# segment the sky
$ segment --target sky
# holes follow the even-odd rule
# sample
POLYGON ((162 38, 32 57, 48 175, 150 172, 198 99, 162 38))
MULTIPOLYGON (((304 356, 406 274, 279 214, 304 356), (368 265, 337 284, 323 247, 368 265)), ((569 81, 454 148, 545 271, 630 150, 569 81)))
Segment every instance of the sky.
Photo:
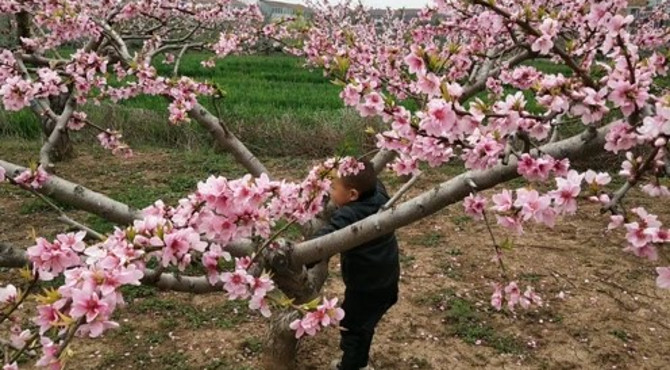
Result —
MULTIPOLYGON (((384 8, 388 7, 395 8, 420 8, 432 2, 431 0, 362 0, 364 5, 376 8, 384 8)), ((278 0, 291 3, 303 3, 303 1, 297 0, 278 0)), ((332 0, 330 1, 337 2, 337 0, 332 0)))

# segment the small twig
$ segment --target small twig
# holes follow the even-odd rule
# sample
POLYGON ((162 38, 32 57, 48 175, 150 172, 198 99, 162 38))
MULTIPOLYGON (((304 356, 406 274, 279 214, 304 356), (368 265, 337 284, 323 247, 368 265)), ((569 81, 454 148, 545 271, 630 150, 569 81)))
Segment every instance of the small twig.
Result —
POLYGON ((277 238, 291 226, 297 221, 294 219, 286 224, 267 240, 264 243, 257 251, 255 255, 253 257, 251 261, 250 265, 253 265, 258 259, 264 250, 277 238))
POLYGON ((557 271, 552 269, 553 270, 548 270, 552 273, 550 274, 556 278, 556 276, 560 277, 563 279, 570 285, 575 289, 578 289, 578 287, 569 279, 557 271))
POLYGON ((375 149, 365 153, 357 158, 358 161, 360 161, 373 154, 379 153, 380 149, 375 149))
POLYGON ((36 196, 46 204, 56 211, 59 215, 57 219, 59 221, 68 224, 81 230, 86 232, 88 237, 96 239, 103 241, 106 239, 104 235, 81 223, 71 218, 57 205, 48 198, 31 187, 27 187, 21 186, 12 179, 10 178, 9 180, 11 184, 18 186, 28 191, 36 196))
POLYGON ((218 101, 221 98, 217 98, 214 96, 212 96, 212 104, 215 110, 217 120, 219 124, 225 133, 225 134, 229 136, 230 132, 228 128, 224 123, 218 101))
POLYGON ((496 254, 496 258, 503 273, 504 278, 507 279, 507 272, 504 264, 502 260, 502 251, 499 245, 496 240, 488 219, 485 209, 482 214, 488 231, 492 241, 496 254))
MULTIPOLYGON (((46 34, 40 25, 35 22, 33 18, 32 21, 34 28, 38 30, 42 37, 47 38, 47 36, 46 34)), ((53 50, 56 56, 60 59, 64 59, 56 47, 53 50)))
MULTIPOLYGON (((482 213, 486 226, 493 244, 494 249, 496 254, 496 258, 502 271, 504 279, 507 279, 507 272, 504 264, 502 260, 502 251, 500 246, 497 242, 494 234, 490 225, 487 214, 485 209, 482 213)), ((478 192, 477 191, 477 185, 470 177, 465 179, 467 185, 471 188, 474 193, 478 192)))
POLYGON ((620 35, 617 36, 617 41, 624 55, 629 71, 631 81, 632 85, 636 83, 635 71, 634 67, 632 63, 631 57, 624 43, 624 41, 620 35))
POLYGON ((604 213, 608 211, 612 212, 613 214, 617 214, 616 208, 617 206, 628 192, 631 189, 640 181, 646 171, 650 169, 654 160, 660 149, 659 147, 656 147, 647 157, 642 165, 635 173, 633 177, 627 180, 625 184, 618 190, 616 192, 609 203, 608 203, 601 208, 601 213, 604 213))
POLYGON ((106 240, 105 235, 101 234, 89 227, 80 223, 66 215, 64 213, 58 217, 58 221, 72 226, 82 231, 85 231, 88 237, 96 239, 102 241, 106 240))
POLYGON ((30 345, 39 337, 39 332, 36 332, 27 342, 26 340, 26 345, 24 345, 8 362, 8 363, 12 364, 10 363, 16 362, 29 346, 30 345))
POLYGON ((84 323, 86 316, 82 316, 77 322, 73 324, 71 329, 68 332, 63 343, 59 348, 58 351, 57 356, 59 359, 61 355, 62 357, 63 352, 67 347, 69 344, 73 339, 76 333, 80 326, 84 323))
POLYGON ((187 50, 189 49, 190 45, 187 44, 182 47, 175 62, 175 64, 173 70, 173 76, 177 76, 178 75, 178 71, 183 57, 187 50))
POLYGON ((84 119, 83 122, 87 125, 92 127, 101 132, 108 132, 109 130, 110 129, 106 129, 98 125, 87 119, 84 119))
POLYGON ((170 44, 181 43, 186 41, 192 37, 202 26, 202 22, 197 22, 197 23, 187 34, 182 37, 178 39, 169 39, 164 41, 165 44, 170 44))
POLYGON ((411 179, 401 187, 395 195, 385 204, 379 209, 378 214, 390 208, 410 189, 417 181, 422 174, 422 172, 418 172, 417 174, 413 175, 411 179))
POLYGON ((630 307, 633 305, 627 304, 622 300, 614 295, 611 291, 604 289, 596 289, 596 292, 602 293, 608 296, 618 303, 621 306, 625 309, 630 312, 632 312, 636 311, 638 307, 630 307))
POLYGON ((615 282, 604 279, 598 278, 597 280, 609 286, 617 288, 626 293, 631 293, 653 299, 660 299, 660 297, 656 296, 656 297, 649 295, 645 293, 630 289, 627 288, 616 283, 615 282))
POLYGON ((30 290, 34 287, 38 280, 38 278, 36 274, 35 275, 33 279, 27 287, 22 295, 16 303, 6 314, 4 312, 0 318, 0 323, 1 323, 8 319, 25 300, 29 294, 30 290))
MULTIPOLYGON (((512 16, 509 12, 494 4, 496 3, 483 0, 472 0, 473 4, 477 4, 489 9, 506 19, 517 24, 528 34, 535 37, 539 37, 543 34, 538 30, 532 27, 529 22, 512 16)), ((553 45, 552 49, 566 64, 569 67, 580 77, 585 85, 594 89, 595 91, 599 89, 599 84, 594 81, 588 72, 578 66, 577 62, 570 57, 565 51, 557 45, 553 45)))

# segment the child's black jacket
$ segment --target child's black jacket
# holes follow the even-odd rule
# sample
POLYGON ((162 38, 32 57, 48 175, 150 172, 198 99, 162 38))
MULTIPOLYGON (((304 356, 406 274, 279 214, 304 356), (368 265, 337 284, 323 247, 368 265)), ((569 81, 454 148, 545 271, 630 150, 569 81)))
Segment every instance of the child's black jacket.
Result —
MULTIPOLYGON (((398 284, 399 276, 399 254, 397 241, 394 233, 390 233, 341 253, 341 273, 347 289, 363 291, 387 288, 398 284)), ((345 227, 376 213, 390 199, 382 183, 378 182, 376 189, 366 194, 362 194, 360 198, 341 207, 332 214, 329 224, 325 226, 316 233, 315 238, 345 227)))

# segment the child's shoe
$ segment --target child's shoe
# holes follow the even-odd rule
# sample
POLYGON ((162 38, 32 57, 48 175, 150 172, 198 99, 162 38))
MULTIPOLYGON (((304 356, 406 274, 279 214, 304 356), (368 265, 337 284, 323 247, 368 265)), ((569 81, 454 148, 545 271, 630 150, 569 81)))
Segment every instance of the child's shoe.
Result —
MULTIPOLYGON (((331 362, 329 370, 340 370, 340 360, 338 359, 336 359, 331 362)), ((374 369, 371 365, 367 365, 367 366, 359 369, 361 370, 374 370, 374 369)))

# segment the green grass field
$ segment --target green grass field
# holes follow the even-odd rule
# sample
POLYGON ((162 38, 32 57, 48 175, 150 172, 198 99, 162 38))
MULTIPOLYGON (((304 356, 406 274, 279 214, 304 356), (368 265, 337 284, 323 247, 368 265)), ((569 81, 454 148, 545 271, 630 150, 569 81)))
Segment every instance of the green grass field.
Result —
MULTIPOLYGON (((203 53, 186 54, 181 63, 179 73, 187 76, 216 82, 227 94, 218 104, 222 117, 245 142, 260 154, 275 155, 292 155, 303 152, 305 141, 315 142, 302 154, 309 155, 323 155, 362 147, 368 138, 360 135, 361 129, 371 123, 345 108, 339 97, 339 88, 333 84, 319 71, 312 71, 304 68, 302 59, 285 55, 260 55, 232 56, 217 61, 216 67, 211 69, 203 68, 199 63, 209 56, 203 53)), ((210 135, 196 124, 169 125, 167 118, 167 101, 161 97, 142 96, 117 104, 89 105, 84 108, 92 121, 123 131, 124 138, 131 146, 150 145, 190 148, 212 145, 210 135)), ((40 137, 41 131, 38 121, 31 111, 7 112, 0 110, 0 136, 36 139, 40 137)), ((162 75, 171 75, 173 66, 157 61, 156 67, 162 75)), ((91 141, 91 137, 85 133, 76 133, 75 140, 91 141)), ((205 97, 200 101, 214 113, 212 100, 205 97)))
MULTIPOLYGON (((302 67, 302 59, 285 55, 277 55, 265 56, 261 55, 231 56, 218 61, 215 68, 203 68, 199 62, 208 58, 204 53, 191 53, 184 56, 179 69, 180 74, 200 80, 207 80, 215 82, 225 90, 226 96, 221 106, 223 114, 230 119, 236 120, 251 121, 267 118, 275 118, 287 115, 308 121, 316 112, 335 112, 344 106, 338 96, 339 88, 331 83, 318 71, 310 71, 302 67)), ((156 110, 166 109, 167 105, 166 100, 156 97, 142 96, 123 103, 124 106, 156 110)), ((157 62, 156 66, 160 74, 169 76, 172 72, 173 66, 157 62)), ((202 103, 212 106, 206 98, 202 103)))
MULTIPOLYGON (((318 156, 361 152, 372 143, 371 137, 361 134, 363 128, 379 124, 377 119, 363 119, 350 109, 346 109, 339 97, 339 87, 333 84, 319 70, 309 70, 303 66, 303 59, 281 54, 232 56, 219 60, 213 69, 201 67, 201 62, 211 55, 194 51, 184 56, 178 73, 203 81, 213 81, 227 93, 218 104, 222 116, 237 135, 259 155, 297 155, 318 156), (304 142, 312 143, 305 147, 304 142)), ((169 125, 167 118, 167 101, 160 97, 140 96, 117 104, 89 105, 83 108, 94 122, 122 131, 125 139, 131 146, 146 145, 166 146, 191 149, 211 145, 211 136, 196 124, 169 125)), ((0 110, 0 136, 36 139, 41 136, 41 129, 37 119, 31 111, 7 112, 0 110)), ((532 61, 532 65, 545 72, 570 74, 569 68, 546 61, 532 61)), ((170 76, 174 65, 165 65, 159 60, 154 64, 161 75, 170 76)), ((532 91, 525 91, 530 112, 541 112, 535 101, 532 91)), ((90 142, 93 136, 85 132, 73 134, 75 140, 90 142)), ((203 96, 201 103, 215 113, 212 99, 203 96)))

